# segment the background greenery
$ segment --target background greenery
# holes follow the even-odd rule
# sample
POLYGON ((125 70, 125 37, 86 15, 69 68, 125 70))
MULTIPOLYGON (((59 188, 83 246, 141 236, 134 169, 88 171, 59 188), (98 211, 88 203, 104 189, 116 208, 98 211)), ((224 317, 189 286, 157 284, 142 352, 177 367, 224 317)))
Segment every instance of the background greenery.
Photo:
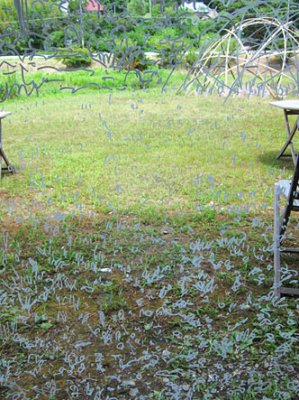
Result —
MULTIPOLYGON (((15 54, 19 52, 31 54, 37 51, 51 52, 58 48, 77 46, 85 47, 91 52, 112 52, 117 51, 119 41, 128 40, 129 45, 138 48, 140 52, 149 51, 181 53, 193 49, 199 49, 203 42, 216 34, 221 35, 227 27, 247 17, 256 17, 260 15, 285 19, 294 19, 294 24, 298 24, 296 2, 292 1, 281 2, 274 0, 264 2, 259 0, 248 2, 243 1, 233 2, 215 1, 209 3, 210 7, 217 9, 219 14, 217 19, 205 19, 199 18, 193 13, 184 11, 169 1, 152 1, 151 15, 149 11, 149 2, 141 0, 107 2, 103 1, 104 9, 103 13, 84 11, 85 2, 77 0, 70 1, 68 13, 62 12, 56 0, 28 2, 28 8, 25 14, 25 32, 20 32, 16 11, 12 0, 0 0, 0 35, 2 36, 0 54, 15 54)), ((255 40, 262 40, 266 32, 260 30, 255 40)), ((250 37, 254 31, 254 26, 251 31, 243 32, 250 37)))

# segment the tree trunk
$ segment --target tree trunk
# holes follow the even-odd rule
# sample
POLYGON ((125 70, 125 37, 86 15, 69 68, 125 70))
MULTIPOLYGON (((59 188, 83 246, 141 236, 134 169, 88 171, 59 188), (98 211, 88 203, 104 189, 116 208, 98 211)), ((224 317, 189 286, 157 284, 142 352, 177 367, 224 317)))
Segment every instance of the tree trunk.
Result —
POLYGON ((19 23, 21 31, 24 33, 26 29, 25 30, 24 12, 23 7, 22 0, 14 0, 14 3, 18 16, 19 23))

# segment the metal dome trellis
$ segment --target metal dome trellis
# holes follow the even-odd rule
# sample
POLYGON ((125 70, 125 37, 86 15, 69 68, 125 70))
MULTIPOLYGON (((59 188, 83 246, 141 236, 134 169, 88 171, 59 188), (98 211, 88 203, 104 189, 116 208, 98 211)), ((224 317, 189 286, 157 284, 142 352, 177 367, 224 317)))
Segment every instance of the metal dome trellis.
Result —
POLYGON ((239 93, 241 90, 267 92, 274 98, 282 98, 283 90, 283 81, 288 87, 292 87, 298 92, 299 83, 298 70, 299 60, 296 56, 299 49, 299 30, 293 27, 291 21, 284 23, 275 18, 261 17, 247 19, 230 29, 226 29, 226 34, 208 44, 200 53, 196 62, 189 71, 185 81, 179 90, 185 90, 188 94, 192 89, 204 91, 215 88, 228 94, 239 93), (253 36, 261 29, 265 29, 266 33, 261 43, 257 44, 253 36), (251 36, 242 37, 244 30, 256 28, 251 36), (293 65, 288 64, 290 57, 294 56, 293 65), (277 65, 270 63, 274 56, 277 65), (249 46, 254 43, 254 50, 249 46), (253 80, 249 80, 249 76, 253 76, 253 80))

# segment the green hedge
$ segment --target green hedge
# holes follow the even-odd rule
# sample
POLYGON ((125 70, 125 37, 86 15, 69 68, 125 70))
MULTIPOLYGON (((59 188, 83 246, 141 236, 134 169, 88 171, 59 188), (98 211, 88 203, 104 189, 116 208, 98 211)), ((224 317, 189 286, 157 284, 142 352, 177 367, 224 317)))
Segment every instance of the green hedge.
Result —
POLYGON ((67 68, 73 68, 86 67, 91 65, 92 59, 88 50, 88 49, 76 47, 74 47, 70 50, 70 54, 67 55, 63 58, 63 62, 67 68))

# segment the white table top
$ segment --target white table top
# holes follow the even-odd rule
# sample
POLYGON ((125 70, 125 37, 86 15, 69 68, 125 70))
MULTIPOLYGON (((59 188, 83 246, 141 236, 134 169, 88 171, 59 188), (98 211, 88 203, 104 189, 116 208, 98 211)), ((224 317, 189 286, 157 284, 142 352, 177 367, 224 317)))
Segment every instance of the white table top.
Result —
POLYGON ((10 112, 0 111, 0 119, 2 119, 6 117, 11 114, 10 112))
POLYGON ((283 100, 281 101, 277 101, 268 103, 271 105, 274 106, 287 110, 299 111, 299 100, 283 100))

